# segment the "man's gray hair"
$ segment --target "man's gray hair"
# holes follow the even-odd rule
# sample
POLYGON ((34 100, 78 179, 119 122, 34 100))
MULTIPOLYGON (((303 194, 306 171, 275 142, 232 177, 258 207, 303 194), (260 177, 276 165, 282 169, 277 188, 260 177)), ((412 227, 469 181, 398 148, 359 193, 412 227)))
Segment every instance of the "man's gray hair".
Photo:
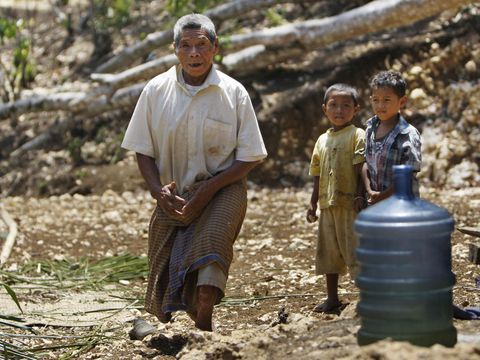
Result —
POLYGON ((191 14, 180 17, 182 18, 178 19, 174 27, 174 40, 175 46, 178 46, 180 39, 181 33, 186 29, 200 29, 205 31, 209 39, 213 44, 216 38, 216 33, 215 26, 211 20, 207 16, 200 14, 191 14))

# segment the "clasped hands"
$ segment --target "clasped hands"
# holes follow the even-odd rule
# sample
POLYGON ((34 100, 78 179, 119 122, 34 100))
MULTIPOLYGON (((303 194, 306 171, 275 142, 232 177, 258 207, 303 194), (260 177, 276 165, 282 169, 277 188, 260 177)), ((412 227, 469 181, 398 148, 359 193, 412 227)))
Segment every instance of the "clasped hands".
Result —
POLYGON ((166 215, 173 219, 181 222, 187 224, 197 217, 210 201, 214 194, 209 186, 206 185, 207 181, 205 181, 196 185, 193 191, 193 196, 188 200, 185 199, 177 195, 176 183, 172 182, 162 187, 161 191, 157 194, 153 195, 157 201, 157 205, 163 210, 166 215))

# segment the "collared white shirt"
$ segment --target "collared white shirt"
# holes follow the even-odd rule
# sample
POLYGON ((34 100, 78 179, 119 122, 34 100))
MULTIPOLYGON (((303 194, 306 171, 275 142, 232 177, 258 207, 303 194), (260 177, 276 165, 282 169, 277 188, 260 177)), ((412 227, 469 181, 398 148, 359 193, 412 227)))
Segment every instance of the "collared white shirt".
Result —
POLYGON ((212 67, 208 76, 193 97, 188 90, 182 76, 181 67, 177 65, 152 79, 145 87, 140 96, 124 137, 122 147, 154 158, 159 171, 161 184, 167 184, 175 180, 179 192, 197 181, 209 178, 232 165, 235 160, 249 162, 264 159, 267 154, 250 98, 245 88, 237 81, 212 67))

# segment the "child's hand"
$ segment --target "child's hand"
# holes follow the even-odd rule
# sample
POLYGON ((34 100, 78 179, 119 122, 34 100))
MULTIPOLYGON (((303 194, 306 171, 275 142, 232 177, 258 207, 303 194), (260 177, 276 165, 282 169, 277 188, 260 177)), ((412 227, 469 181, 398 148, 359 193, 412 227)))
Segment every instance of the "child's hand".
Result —
POLYGON ((368 193, 369 197, 368 195, 367 203, 370 205, 374 204, 379 201, 382 200, 380 196, 381 193, 376 191, 372 191, 368 193))
POLYGON ((354 211, 358 212, 357 213, 364 209, 366 206, 365 200, 362 196, 359 196, 355 197, 353 204, 354 211))
POLYGON ((307 222, 312 223, 316 222, 318 220, 318 216, 316 216, 316 207, 313 207, 311 205, 307 211, 307 217, 306 215, 307 222))

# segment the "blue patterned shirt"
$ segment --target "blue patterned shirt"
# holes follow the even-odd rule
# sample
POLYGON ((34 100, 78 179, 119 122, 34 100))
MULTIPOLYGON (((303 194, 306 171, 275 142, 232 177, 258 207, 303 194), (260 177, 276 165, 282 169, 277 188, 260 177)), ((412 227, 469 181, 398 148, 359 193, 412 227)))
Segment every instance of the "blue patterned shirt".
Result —
MULTIPOLYGON (((381 139, 375 139, 375 134, 380 122, 377 116, 372 117, 367 122, 365 151, 366 149, 366 160, 370 176, 371 189, 374 191, 386 191, 393 183, 393 165, 398 165, 403 164, 412 166, 414 173, 420 171, 421 165, 421 136, 417 129, 411 125, 400 115, 398 124, 387 134, 381 139)), ((419 196, 418 185, 418 181, 414 177, 413 184, 414 195, 419 196)))

